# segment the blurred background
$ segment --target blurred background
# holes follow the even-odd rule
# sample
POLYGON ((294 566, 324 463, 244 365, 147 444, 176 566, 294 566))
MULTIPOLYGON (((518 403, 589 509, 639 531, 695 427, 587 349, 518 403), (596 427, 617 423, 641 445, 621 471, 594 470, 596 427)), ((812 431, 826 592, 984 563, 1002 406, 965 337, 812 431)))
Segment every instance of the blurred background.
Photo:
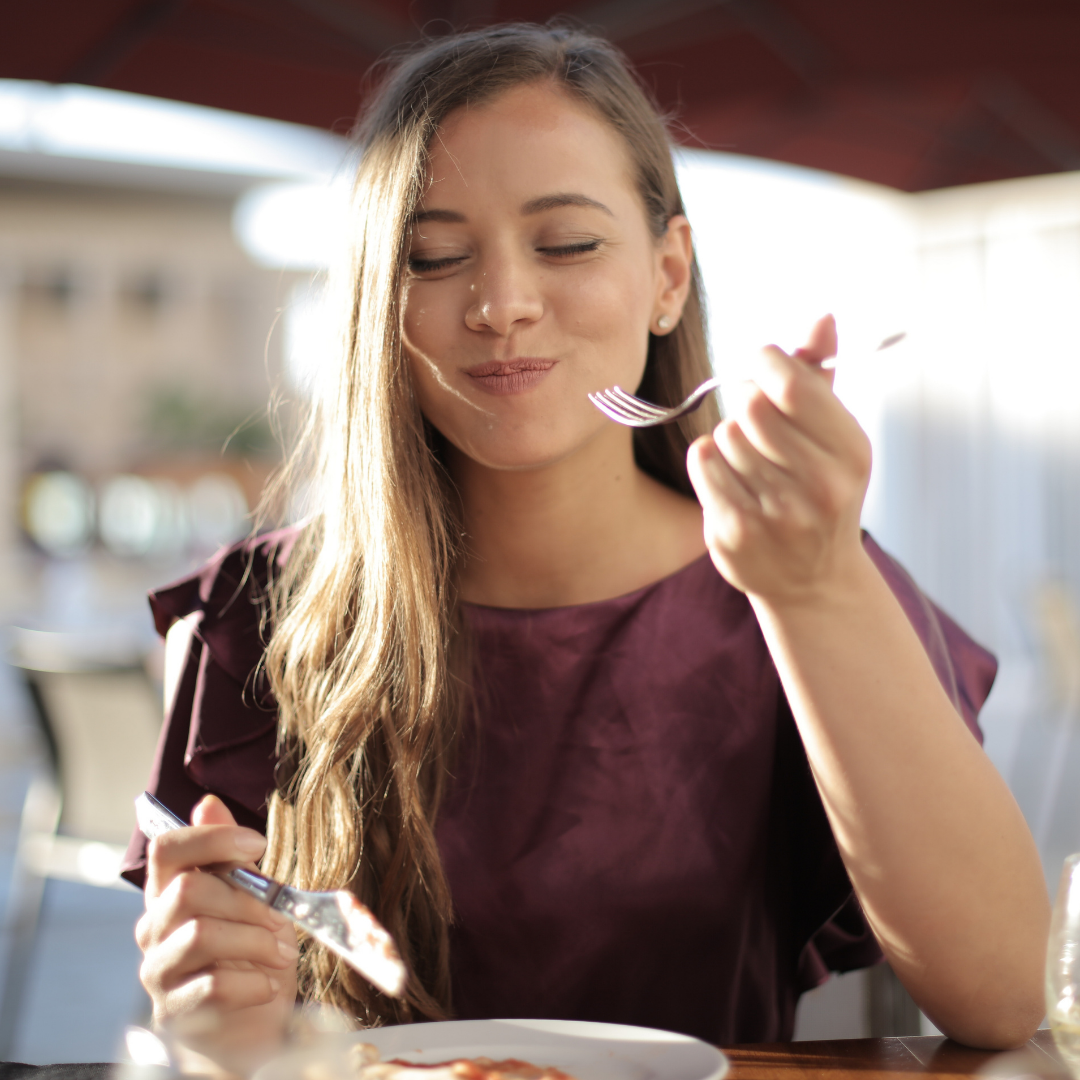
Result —
MULTIPOLYGON (((795 347, 819 315, 833 311, 841 329, 837 389, 872 437, 876 465, 863 523, 939 604, 1000 657, 1001 672, 983 717, 987 751, 1012 787, 1038 840, 1051 887, 1066 854, 1080 847, 1080 120, 1080 9, 1065 0, 882 0, 614 0, 570 7, 525 0, 42 0, 7 14, 0 63, 0 777, 0 1058, 38 1063, 114 1059, 123 1025, 146 1018, 132 929, 142 898, 115 876, 161 719, 161 659, 144 591, 179 576, 251 528, 250 514, 279 455, 275 427, 315 393, 328 345, 322 285, 342 238, 339 214, 355 161, 346 137, 365 92, 364 71, 390 48, 456 27, 563 14, 619 42, 672 117, 680 174, 708 294, 714 366, 732 380, 763 342, 795 347)), ((848 1037, 932 1030, 885 969, 833 978, 800 1005, 799 1038, 848 1037)))

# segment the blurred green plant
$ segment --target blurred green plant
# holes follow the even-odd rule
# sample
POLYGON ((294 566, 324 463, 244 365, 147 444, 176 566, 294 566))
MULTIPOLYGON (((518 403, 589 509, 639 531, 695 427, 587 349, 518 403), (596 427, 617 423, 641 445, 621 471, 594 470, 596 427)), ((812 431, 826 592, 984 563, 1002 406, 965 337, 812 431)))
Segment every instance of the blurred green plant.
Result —
POLYGON ((187 388, 159 387, 150 393, 146 415, 146 435, 149 442, 157 448, 172 451, 206 451, 237 456, 277 456, 278 446, 266 410, 256 409, 245 413, 234 406, 191 393, 187 388))

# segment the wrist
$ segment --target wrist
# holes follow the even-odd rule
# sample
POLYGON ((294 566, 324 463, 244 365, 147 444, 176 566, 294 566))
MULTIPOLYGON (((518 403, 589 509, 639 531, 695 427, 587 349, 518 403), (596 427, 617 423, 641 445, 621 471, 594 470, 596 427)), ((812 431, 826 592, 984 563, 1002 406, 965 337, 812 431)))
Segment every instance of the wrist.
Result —
POLYGON ((861 537, 848 550, 835 556, 827 570, 797 583, 786 583, 782 588, 747 592, 747 596, 759 618, 786 620, 848 614, 860 608, 883 584, 880 574, 862 544, 861 537))

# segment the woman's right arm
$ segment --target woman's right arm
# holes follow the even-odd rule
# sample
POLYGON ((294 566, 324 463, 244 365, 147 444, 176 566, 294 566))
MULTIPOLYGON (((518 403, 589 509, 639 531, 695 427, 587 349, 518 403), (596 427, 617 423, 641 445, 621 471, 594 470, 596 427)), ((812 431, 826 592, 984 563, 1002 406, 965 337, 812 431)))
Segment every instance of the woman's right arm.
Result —
MULTIPOLYGON (((289 920, 202 868, 245 865, 252 869, 265 848, 265 839, 254 830, 238 826, 224 802, 209 794, 193 809, 191 826, 155 838, 148 847, 145 889, 146 911, 136 926, 136 939, 145 956, 139 975, 152 1000, 155 1024, 162 1026, 208 1006, 224 1016, 216 1042, 239 1051, 246 1046, 270 1046, 279 1040, 296 1000, 296 934, 289 920)), ((186 659, 192 628, 187 620, 176 621, 166 637, 166 707, 186 659)))

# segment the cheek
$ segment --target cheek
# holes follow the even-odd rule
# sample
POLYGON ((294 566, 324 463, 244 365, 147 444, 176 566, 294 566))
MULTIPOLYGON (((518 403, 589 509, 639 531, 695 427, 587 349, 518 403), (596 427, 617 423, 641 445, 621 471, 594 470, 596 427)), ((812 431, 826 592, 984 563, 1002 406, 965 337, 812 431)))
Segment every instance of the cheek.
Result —
POLYGON ((594 274, 584 274, 575 281, 567 281, 559 296, 560 322, 570 335, 589 346, 580 359, 587 362, 580 374, 590 381, 589 389, 598 389, 599 382, 636 386, 643 371, 647 352, 652 308, 652 281, 648 273, 636 267, 616 266, 594 274))
POLYGON ((412 288, 403 299, 402 325, 404 349, 414 391, 422 413, 435 424, 436 419, 432 414, 433 407, 437 407, 438 393, 442 379, 438 364, 441 358, 438 351, 433 348, 434 343, 440 338, 439 327, 441 312, 431 296, 424 296, 422 289, 412 288))
POLYGON ((650 277, 636 266, 615 265, 600 266, 596 272, 583 274, 580 278, 565 281, 564 302, 579 307, 583 312, 590 311, 598 322, 636 320, 650 291, 650 277))
POLYGON ((407 346, 431 355, 433 342, 445 339, 447 331, 454 321, 454 298, 450 289, 436 289, 419 284, 410 288, 404 304, 403 327, 407 346))
POLYGON ((410 346, 407 342, 406 355, 415 396, 421 412, 437 429, 449 436, 456 416, 460 417, 465 402, 449 383, 432 350, 414 341, 410 346))

